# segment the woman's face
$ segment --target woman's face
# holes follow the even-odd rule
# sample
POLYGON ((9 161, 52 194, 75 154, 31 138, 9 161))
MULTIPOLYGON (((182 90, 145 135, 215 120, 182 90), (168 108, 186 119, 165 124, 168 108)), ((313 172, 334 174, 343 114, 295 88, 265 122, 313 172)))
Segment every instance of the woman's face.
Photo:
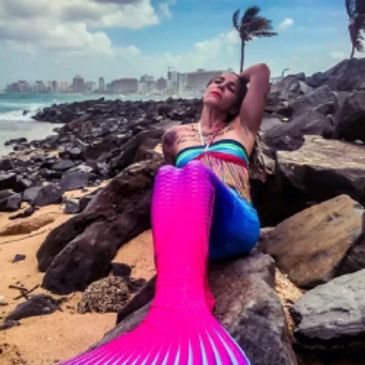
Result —
POLYGON ((240 81, 236 75, 232 73, 223 73, 212 80, 212 81, 207 87, 203 95, 203 103, 210 106, 215 106, 223 111, 230 112, 234 105, 236 105, 237 100, 239 92, 240 85, 240 81))

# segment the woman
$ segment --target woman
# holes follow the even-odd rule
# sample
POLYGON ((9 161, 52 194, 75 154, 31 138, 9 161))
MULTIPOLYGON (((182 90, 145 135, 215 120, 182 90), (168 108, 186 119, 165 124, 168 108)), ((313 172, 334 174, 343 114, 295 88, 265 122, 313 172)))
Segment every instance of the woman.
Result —
POLYGON ((198 123, 176 127, 166 132, 163 141, 163 150, 167 161, 178 166, 168 165, 161 167, 155 179, 152 201, 152 226, 157 274, 156 293, 148 313, 136 329, 123 334, 101 347, 85 353, 62 364, 105 365, 249 365, 249 361, 237 343, 213 316, 214 299, 208 287, 207 272, 208 257, 214 259, 231 257, 250 250, 258 239, 259 223, 256 212, 251 203, 247 176, 248 161, 262 117, 269 86, 269 70, 266 65, 260 64, 251 67, 239 75, 225 73, 210 82, 203 96, 203 111, 198 123), (244 79, 250 83, 247 94, 244 79))

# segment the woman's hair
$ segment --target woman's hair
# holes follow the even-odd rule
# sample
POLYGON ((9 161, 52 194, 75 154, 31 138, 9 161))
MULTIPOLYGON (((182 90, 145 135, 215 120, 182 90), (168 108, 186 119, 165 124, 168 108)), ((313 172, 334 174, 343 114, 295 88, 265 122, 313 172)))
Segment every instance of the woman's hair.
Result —
MULTIPOLYGON (((234 108, 237 108, 238 111, 235 113, 228 113, 226 123, 228 123, 232 121, 239 113, 241 104, 245 97, 247 92, 248 88, 247 89, 248 80, 244 79, 234 72, 226 72, 229 73, 234 74, 239 80, 239 85, 237 99, 235 105, 234 103, 234 108)), ((216 76, 209 81, 206 86, 207 87, 219 76, 216 76)))

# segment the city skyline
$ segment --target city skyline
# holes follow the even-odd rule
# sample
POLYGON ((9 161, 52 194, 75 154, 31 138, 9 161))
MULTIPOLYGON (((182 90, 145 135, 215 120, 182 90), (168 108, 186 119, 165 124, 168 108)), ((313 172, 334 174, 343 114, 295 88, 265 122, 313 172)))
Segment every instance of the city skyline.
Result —
POLYGON ((75 93, 126 94, 131 93, 148 94, 153 93, 157 94, 178 95, 197 95, 203 91, 210 80, 215 77, 226 71, 232 71, 231 69, 225 70, 207 70, 199 69, 195 71, 184 73, 179 72, 170 67, 165 78, 161 76, 155 80, 153 75, 144 74, 138 78, 122 78, 111 80, 108 84, 103 76, 99 77, 97 82, 83 79, 82 75, 75 75, 71 82, 65 81, 49 80, 45 82, 42 80, 37 80, 32 83, 27 80, 19 80, 8 84, 4 91, 12 93, 75 93))
POLYGON ((49 80, 70 79, 82 70, 85 79, 96 80, 102 73, 108 81, 120 77, 138 77, 146 73, 154 76, 165 75, 169 66, 184 72, 196 69, 232 69, 238 72, 240 44, 238 36, 232 25, 232 13, 238 8, 244 11, 248 6, 255 5, 261 7, 261 15, 272 20, 273 28, 280 35, 269 39, 258 39, 247 44, 245 68, 255 63, 266 62, 270 68, 273 76, 279 76, 282 69, 289 67, 291 73, 304 72, 308 75, 320 71, 324 71, 343 59, 349 57, 351 47, 347 30, 348 20, 343 0, 303 0, 294 6, 292 1, 286 0, 267 1, 259 0, 248 3, 236 0, 214 0, 197 2, 192 0, 82 0, 49 2, 45 0, 34 0, 30 2, 15 0, 0 2, 0 61, 2 68, 0 79, 0 90, 13 80, 29 79, 36 80, 42 79, 49 80))

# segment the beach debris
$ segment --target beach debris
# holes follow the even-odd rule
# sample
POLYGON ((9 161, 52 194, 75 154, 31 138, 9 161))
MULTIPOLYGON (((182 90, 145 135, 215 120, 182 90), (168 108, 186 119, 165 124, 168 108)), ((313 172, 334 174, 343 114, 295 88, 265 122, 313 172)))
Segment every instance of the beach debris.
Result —
POLYGON ((127 302, 130 296, 130 292, 128 284, 124 278, 113 276, 108 276, 108 277, 101 279, 90 284, 84 292, 80 301, 78 304, 77 309, 79 313, 94 312, 106 313, 107 312, 118 312, 127 302))
POLYGON ((27 255, 21 254, 16 254, 13 259, 12 262, 12 263, 16 263, 14 262, 25 260, 26 256, 27 255))
POLYGON ((13 312, 10 313, 4 320, 19 320, 23 318, 40 315, 49 314, 55 311, 60 309, 60 300, 57 300, 50 296, 42 294, 38 294, 30 297, 23 303, 18 304, 13 312))
POLYGON ((13 299, 16 300, 22 297, 23 297, 28 300, 29 298, 28 294, 29 294, 39 287, 40 285, 38 284, 33 287, 34 288, 28 289, 23 286, 13 285, 11 285, 7 286, 11 289, 14 289, 19 290, 21 294, 13 299))

